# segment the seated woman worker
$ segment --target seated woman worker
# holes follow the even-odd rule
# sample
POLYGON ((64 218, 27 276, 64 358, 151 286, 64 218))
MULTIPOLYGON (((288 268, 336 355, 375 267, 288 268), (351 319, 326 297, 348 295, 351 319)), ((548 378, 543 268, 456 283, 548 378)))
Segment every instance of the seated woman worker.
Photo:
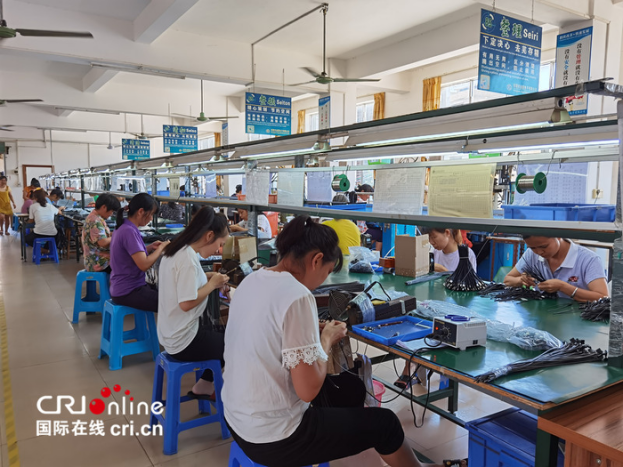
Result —
POLYGON ((511 287, 534 286, 546 293, 557 293, 559 297, 571 298, 580 302, 593 301, 609 295, 607 286, 605 270, 601 260, 594 252, 567 239, 538 236, 524 236, 524 240, 528 248, 516 265, 505 277, 504 284, 511 287), (538 273, 546 280, 537 283, 529 272, 538 273))

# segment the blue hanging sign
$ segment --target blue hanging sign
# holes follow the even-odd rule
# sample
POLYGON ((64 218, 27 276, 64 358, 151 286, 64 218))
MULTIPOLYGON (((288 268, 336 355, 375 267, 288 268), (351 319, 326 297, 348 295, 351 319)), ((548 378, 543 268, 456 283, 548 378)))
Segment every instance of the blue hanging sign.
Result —
POLYGON ((198 129, 195 127, 171 125, 163 125, 163 138, 164 152, 174 154, 192 152, 198 150, 198 129))
POLYGON ((141 160, 150 158, 150 140, 130 139, 122 139, 122 156, 123 160, 141 160))
POLYGON ((246 92, 245 97, 245 123, 246 133, 270 135, 291 135, 291 98, 246 92))
POLYGON ((542 28, 499 13, 481 9, 478 89, 510 95, 520 95, 538 91, 541 50, 542 28))

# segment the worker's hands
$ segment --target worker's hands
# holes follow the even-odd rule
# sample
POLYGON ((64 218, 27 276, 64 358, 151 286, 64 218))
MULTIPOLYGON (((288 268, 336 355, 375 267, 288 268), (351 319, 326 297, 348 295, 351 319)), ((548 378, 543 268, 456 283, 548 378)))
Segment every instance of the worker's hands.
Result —
POLYGON ((59 207, 58 210, 59 212, 63 212, 65 210, 65 206, 61 206, 63 207, 59 207))
POLYGON ((212 286, 213 290, 220 289, 224 287, 225 287, 229 280, 229 278, 227 275, 218 273, 212 273, 212 274, 209 278, 209 279, 208 283, 212 286))
POLYGON ((13 208, 16 209, 16 205, 15 202, 12 202, 13 208))
POLYGON ((170 244, 169 240, 165 241, 158 241, 154 242, 148 246, 147 245, 147 249, 149 253, 156 252, 159 254, 161 254, 166 246, 170 244))
POLYGON ((325 323, 322 329, 321 334, 321 341, 327 344, 329 348, 338 342, 347 335, 347 327, 345 323, 339 321, 334 320, 325 323))
POLYGON ((551 279, 539 283, 538 286, 539 290, 548 293, 556 293, 561 290, 561 288, 567 283, 563 281, 558 279, 551 279))
POLYGON ((522 273, 519 277, 519 282, 518 287, 524 286, 529 287, 533 287, 537 285, 532 277, 525 273, 522 273))
POLYGON ((245 229, 240 226, 236 224, 234 224, 229 227, 231 232, 239 232, 247 230, 245 229))

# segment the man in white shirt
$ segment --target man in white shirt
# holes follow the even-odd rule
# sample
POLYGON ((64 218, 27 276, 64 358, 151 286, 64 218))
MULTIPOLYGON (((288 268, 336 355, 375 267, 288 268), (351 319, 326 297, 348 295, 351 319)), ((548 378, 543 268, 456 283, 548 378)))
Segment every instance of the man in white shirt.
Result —
MULTIPOLYGON (((263 240, 272 238, 272 230, 269 222, 267 218, 264 214, 258 214, 257 218, 258 230, 258 238, 263 240)), ((229 229, 233 232, 248 232, 248 210, 239 208, 238 212, 242 220, 242 221, 234 225, 229 229)))

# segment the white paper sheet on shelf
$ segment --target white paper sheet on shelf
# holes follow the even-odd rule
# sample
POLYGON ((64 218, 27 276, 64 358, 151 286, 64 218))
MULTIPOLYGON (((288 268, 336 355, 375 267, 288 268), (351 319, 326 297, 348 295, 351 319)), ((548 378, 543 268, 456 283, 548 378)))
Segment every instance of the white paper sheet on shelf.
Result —
POLYGON ((268 205, 270 185, 270 172, 262 170, 252 170, 250 171, 246 171, 246 201, 253 204, 264 205, 268 205))
POLYGON ((333 197, 333 191, 331 187, 331 183, 334 175, 332 171, 320 171, 316 172, 307 172, 307 198, 308 202, 331 202, 333 197))
POLYGON ((278 176, 277 187, 278 195, 277 200, 280 205, 294 206, 303 207, 303 198, 305 174, 304 172, 280 172, 278 176))
POLYGON ((376 173, 376 182, 374 188, 374 195, 373 212, 378 213, 404 214, 407 215, 420 215, 422 211, 426 170, 425 168, 395 168, 397 169, 379 170, 376 173))
POLYGON ((567 203, 580 204, 587 203, 586 194, 586 189, 588 177, 588 163, 567 163, 560 165, 555 161, 551 163, 523 165, 518 165, 517 172, 532 176, 539 172, 547 173, 547 186, 545 191, 541 194, 532 191, 521 194, 515 191, 514 200, 513 205, 526 205, 548 203, 567 203))
POLYGON ((492 206, 492 194, 496 164, 477 164, 467 165, 436 167, 431 168, 428 203, 428 212, 430 216, 449 217, 459 217, 492 218, 493 211, 492 206))

